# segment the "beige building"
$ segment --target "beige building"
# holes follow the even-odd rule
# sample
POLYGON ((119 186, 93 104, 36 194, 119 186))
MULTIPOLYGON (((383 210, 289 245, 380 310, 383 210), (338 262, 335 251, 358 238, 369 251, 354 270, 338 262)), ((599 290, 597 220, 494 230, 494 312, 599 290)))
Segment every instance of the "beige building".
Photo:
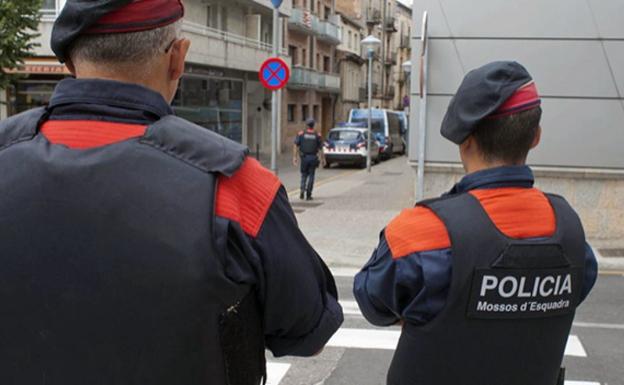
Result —
MULTIPOLYGON (((271 56, 272 46, 272 6, 269 0, 241 0, 233 1, 211 0, 185 0, 186 14, 182 32, 193 42, 186 65, 187 69, 173 104, 177 114, 239 142, 246 144, 254 151, 258 146, 263 151, 270 151, 270 93, 262 88, 258 79, 258 70, 262 62, 271 56)), ((26 76, 19 80, 8 90, 0 91, 0 100, 6 100, 6 105, 0 104, 0 119, 34 107, 47 104, 57 82, 70 74, 55 58, 49 43, 53 23, 66 0, 44 0, 39 31, 41 35, 36 41, 41 45, 35 50, 36 57, 26 58, 26 65, 19 71, 26 76)), ((291 14, 291 0, 285 0, 280 9, 283 19, 291 14)), ((286 60, 290 61, 285 50, 281 50, 286 60)))
POLYGON ((403 69, 403 63, 411 60, 411 33, 412 13, 411 9, 397 0, 396 5, 397 5, 395 15, 397 32, 393 35, 392 46, 396 48, 397 53, 395 66, 393 66, 394 78, 397 80, 394 82, 395 94, 393 101, 389 107, 396 110, 402 110, 409 107, 409 75, 403 69))
POLYGON ((363 38, 364 27, 362 22, 357 20, 342 12, 338 11, 341 20, 342 32, 342 42, 337 48, 337 59, 342 85, 338 100, 336 112, 336 122, 343 122, 348 120, 349 111, 354 108, 359 108, 361 103, 367 101, 366 84, 366 61, 361 54, 361 47, 360 42, 363 38))
POLYGON ((291 17, 287 20, 287 28, 285 39, 289 56, 292 61, 291 78, 283 94, 282 101, 282 123, 281 138, 282 148, 289 148, 296 134, 304 128, 305 119, 312 117, 319 123, 317 127, 324 135, 334 124, 334 113, 341 86, 341 81, 336 63, 336 46, 341 43, 341 34, 339 18, 335 11, 334 0, 294 0, 291 17))

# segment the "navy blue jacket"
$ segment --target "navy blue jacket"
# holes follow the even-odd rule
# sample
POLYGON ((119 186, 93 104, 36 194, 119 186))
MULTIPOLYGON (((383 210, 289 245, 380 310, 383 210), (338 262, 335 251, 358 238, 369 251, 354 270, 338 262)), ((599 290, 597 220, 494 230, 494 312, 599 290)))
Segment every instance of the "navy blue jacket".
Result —
MULTIPOLYGON (((337 293, 333 277, 319 256, 309 244, 299 229, 284 189, 277 178, 252 158, 246 158, 241 168, 230 177, 219 175, 217 191, 215 234, 216 246, 226 257, 225 273, 232 281, 256 288, 263 311, 263 318, 266 346, 277 356, 290 355, 309 356, 318 352, 343 322, 342 311, 337 301, 337 293)), ((141 128, 173 113, 172 109, 160 94, 139 85, 92 79, 66 79, 59 83, 50 101, 48 121, 43 124, 41 131, 51 143, 79 149, 84 149, 101 146, 141 135, 141 128)))

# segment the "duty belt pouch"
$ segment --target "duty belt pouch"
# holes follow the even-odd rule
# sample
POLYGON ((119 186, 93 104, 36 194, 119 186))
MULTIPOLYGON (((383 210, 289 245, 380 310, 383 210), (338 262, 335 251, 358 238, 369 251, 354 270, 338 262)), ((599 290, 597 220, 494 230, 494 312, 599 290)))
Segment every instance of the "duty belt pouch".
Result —
POLYGON ((219 333, 225 368, 227 385, 256 385, 266 383, 266 366, 265 349, 260 307, 254 291, 252 289, 244 298, 221 314, 219 321, 219 333))

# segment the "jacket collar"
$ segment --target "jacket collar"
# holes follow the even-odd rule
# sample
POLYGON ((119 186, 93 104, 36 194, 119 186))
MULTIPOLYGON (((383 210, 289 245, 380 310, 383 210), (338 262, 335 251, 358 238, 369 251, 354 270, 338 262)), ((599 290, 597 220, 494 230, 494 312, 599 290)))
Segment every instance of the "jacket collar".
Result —
POLYGON ((61 81, 56 87, 49 104, 48 109, 52 109, 59 106, 71 104, 90 104, 111 106, 126 109, 150 112, 159 118, 173 114, 172 108, 159 93, 137 84, 125 83, 116 81, 99 79, 79 79, 69 78, 61 81))
POLYGON ((507 187, 522 187, 529 188, 533 187, 534 181, 534 177, 531 169, 526 166, 506 166, 487 169, 469 174, 462 178, 447 194, 458 194, 467 192, 476 189, 483 189, 507 187))

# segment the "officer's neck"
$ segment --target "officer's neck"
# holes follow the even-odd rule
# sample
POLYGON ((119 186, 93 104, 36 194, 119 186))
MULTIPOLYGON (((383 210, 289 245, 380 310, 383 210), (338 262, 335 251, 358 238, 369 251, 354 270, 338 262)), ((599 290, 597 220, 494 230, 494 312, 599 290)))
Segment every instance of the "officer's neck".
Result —
POLYGON ((167 101, 168 97, 168 87, 162 80, 163 77, 157 76, 152 76, 153 71, 137 71, 131 68, 123 68, 123 66, 116 66, 110 69, 106 67, 97 65, 91 65, 88 63, 84 62, 76 66, 74 74, 77 79, 96 79, 109 80, 140 85, 161 94, 167 101))
POLYGON ((501 167, 510 166, 517 166, 526 165, 525 161, 515 163, 503 161, 487 161, 479 157, 476 157, 471 159, 462 159, 463 166, 467 174, 471 174, 479 171, 501 167))

